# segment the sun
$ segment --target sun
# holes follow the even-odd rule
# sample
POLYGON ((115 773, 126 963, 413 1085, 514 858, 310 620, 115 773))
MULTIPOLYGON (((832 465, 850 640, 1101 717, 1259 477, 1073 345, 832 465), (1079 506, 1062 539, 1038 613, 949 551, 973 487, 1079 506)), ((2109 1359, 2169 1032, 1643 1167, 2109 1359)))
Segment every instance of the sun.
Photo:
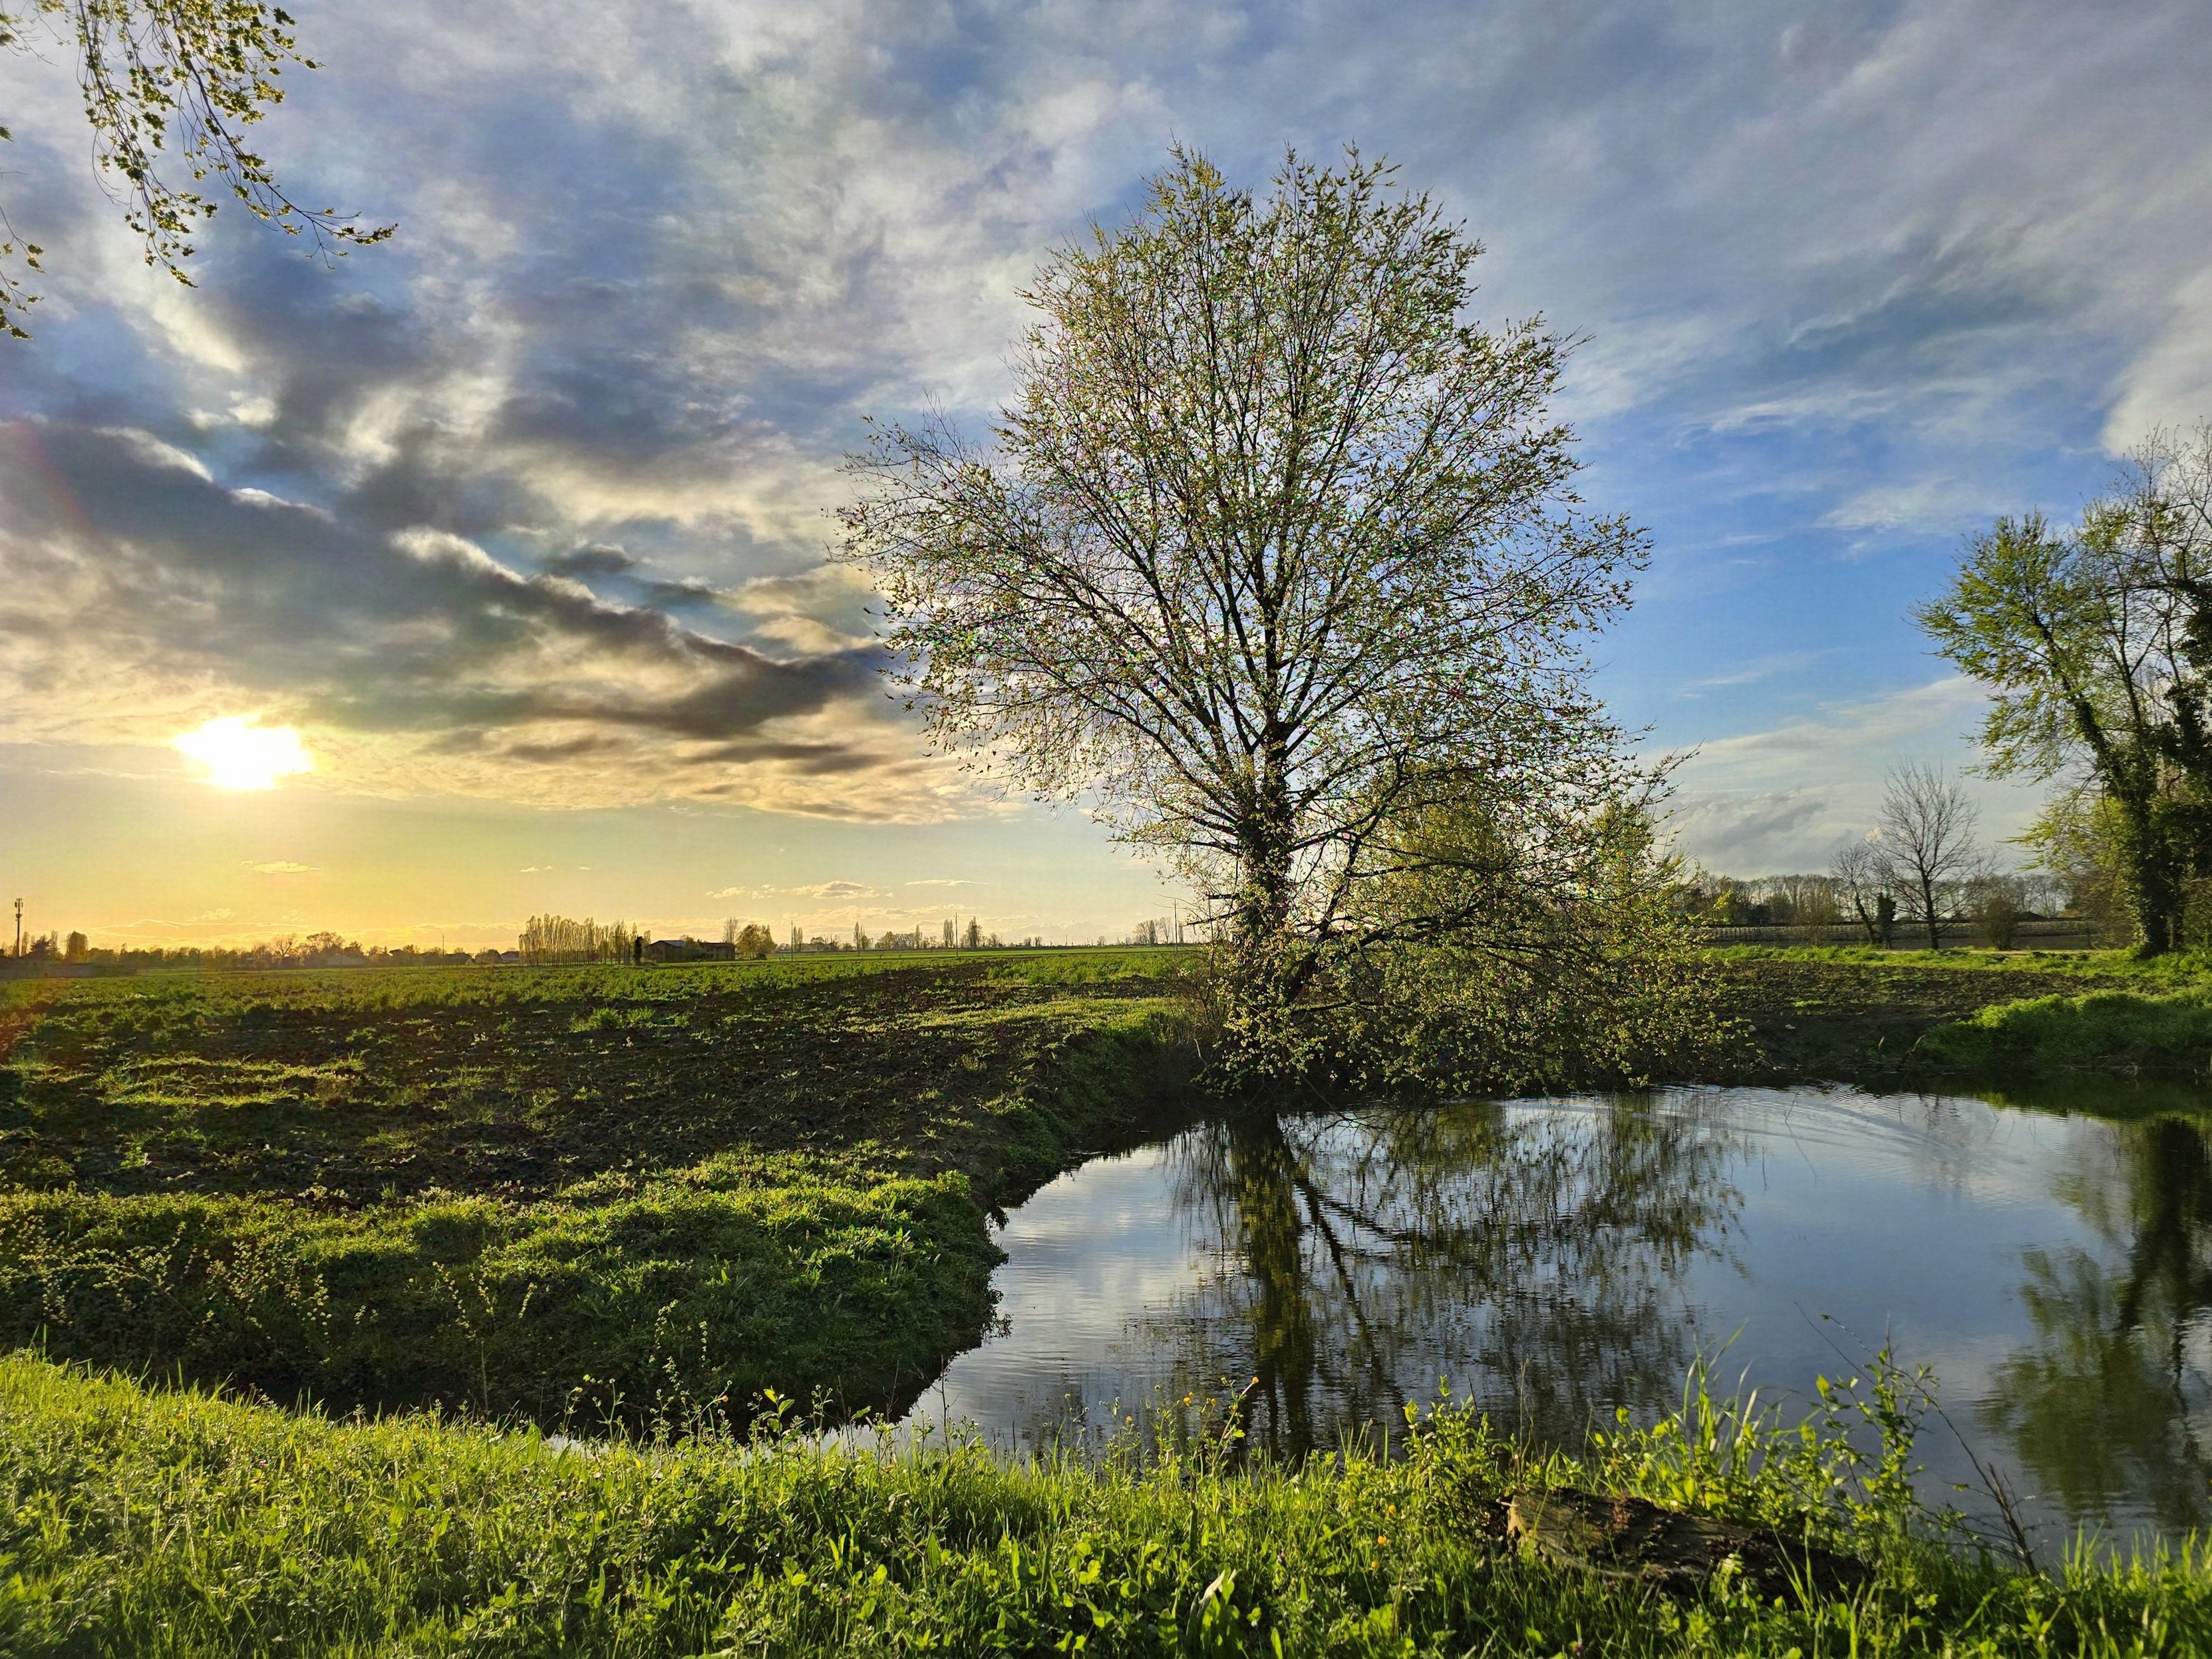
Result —
POLYGON ((234 790, 267 790, 274 788, 278 778, 311 771, 313 764, 295 729, 289 726, 262 728, 251 723, 251 717, 229 716, 210 720, 198 729, 173 739, 174 748, 208 769, 206 781, 217 787, 234 790))

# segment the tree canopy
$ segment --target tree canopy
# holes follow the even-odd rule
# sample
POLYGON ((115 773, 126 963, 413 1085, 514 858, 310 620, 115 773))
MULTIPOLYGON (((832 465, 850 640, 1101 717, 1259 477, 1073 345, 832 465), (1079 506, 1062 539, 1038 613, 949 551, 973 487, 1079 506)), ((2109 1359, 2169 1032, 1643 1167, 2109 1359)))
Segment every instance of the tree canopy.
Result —
POLYGON ((2212 872, 2212 428, 2187 441, 2157 434, 2127 460, 2112 491, 2087 506, 2075 528, 2062 531, 2039 514, 2003 518, 1972 540, 1950 587, 1914 613, 1940 652, 1989 689, 1991 699, 1981 731, 1985 767, 1992 775, 2063 780, 2112 804, 2125 886, 2144 950, 2155 954, 2178 944, 2187 878, 2212 872))
MULTIPOLYGON (((280 78, 286 67, 317 68, 300 50, 289 14, 257 0, 0 0, 0 46, 28 50, 25 30, 40 26, 72 51, 101 181, 143 245, 146 261, 189 284, 185 264, 196 251, 195 239, 227 196, 258 217, 310 240, 324 254, 388 238, 394 227, 363 225, 355 215, 301 207, 282 187, 270 162, 246 143, 248 130, 283 99, 280 78)), ((24 338, 23 313, 37 298, 31 283, 46 251, 0 214, 0 330, 24 338)), ((0 141, 14 137, 0 125, 0 141)))

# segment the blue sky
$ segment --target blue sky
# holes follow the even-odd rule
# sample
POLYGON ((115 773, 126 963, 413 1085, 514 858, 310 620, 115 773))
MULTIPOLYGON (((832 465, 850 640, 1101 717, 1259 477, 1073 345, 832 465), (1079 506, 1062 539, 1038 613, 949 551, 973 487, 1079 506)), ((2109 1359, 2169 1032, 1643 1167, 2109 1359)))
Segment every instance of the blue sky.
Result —
MULTIPOLYGON (((416 3, 296 9, 317 58, 259 142, 300 195, 398 222, 395 241, 322 268, 286 240, 221 218, 187 290, 147 270, 91 175, 64 54, 0 58, 15 143, 0 150, 0 206, 50 253, 34 341, 0 353, 0 876, 51 924, 112 938, 219 938, 328 925, 379 937, 493 940, 546 907, 697 928, 730 913, 820 928, 908 927, 957 912, 1010 935, 1089 938, 1169 910, 1174 892, 1074 816, 1005 799, 921 747, 876 686, 863 594, 821 562, 862 419, 939 403, 975 430, 1004 394, 1023 279, 1056 241, 1122 215, 1176 138, 1259 185, 1285 148, 1388 155, 1482 239, 1480 314, 1543 317, 1580 341, 1559 410, 1579 431, 1588 500, 1646 526, 1656 553, 1636 605, 1600 647, 1599 686, 1656 749, 1684 750, 1676 823, 1686 851, 1737 873, 1823 866, 1838 839, 1866 828, 1886 766, 1906 757, 1966 764, 1977 705, 1905 623, 1976 525, 2033 505, 2068 517, 2146 431, 2212 415, 2212 33, 2190 4, 1446 5, 416 3), (168 741, 212 717, 296 725, 317 769, 264 793, 210 791, 168 741)), ((1982 785, 1988 831, 2016 830, 2033 793, 1982 785)))

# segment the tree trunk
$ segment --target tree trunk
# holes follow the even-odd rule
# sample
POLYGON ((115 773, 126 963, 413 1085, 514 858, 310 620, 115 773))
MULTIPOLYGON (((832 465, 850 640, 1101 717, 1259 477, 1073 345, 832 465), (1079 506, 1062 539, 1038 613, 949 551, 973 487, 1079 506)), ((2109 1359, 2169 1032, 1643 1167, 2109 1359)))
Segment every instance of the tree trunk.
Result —
POLYGON ((2141 934, 2136 954, 2145 958, 2164 955, 2178 946, 2178 923, 2183 901, 2181 872, 2153 801, 2122 799, 2120 804, 2126 829, 2123 854, 2129 901, 2141 934))
POLYGON ((1237 879, 1230 982, 1231 1066, 1257 1078, 1279 1080, 1297 1075, 1308 1062, 1305 1036, 1298 1028, 1292 1011, 1317 962, 1315 952, 1295 936, 1294 831, 1279 756, 1264 751, 1246 819, 1237 829, 1237 879))
POLYGON ((1805 1589, 1841 1598, 1862 1589, 1874 1576, 1866 1563, 1776 1529, 1670 1510, 1638 1498, 1557 1489, 1516 1493, 1507 1503, 1506 1536, 1525 1554, 1628 1586, 1650 1585, 1680 1595, 1705 1593, 1724 1563, 1733 1562, 1765 1595, 1793 1598, 1805 1589))
POLYGON ((1279 743, 1269 742, 1263 747, 1257 779, 1245 821, 1238 828, 1240 890, 1237 901, 1237 929, 1240 951, 1263 947, 1279 942, 1290 923, 1294 898, 1292 874, 1294 828, 1279 743))

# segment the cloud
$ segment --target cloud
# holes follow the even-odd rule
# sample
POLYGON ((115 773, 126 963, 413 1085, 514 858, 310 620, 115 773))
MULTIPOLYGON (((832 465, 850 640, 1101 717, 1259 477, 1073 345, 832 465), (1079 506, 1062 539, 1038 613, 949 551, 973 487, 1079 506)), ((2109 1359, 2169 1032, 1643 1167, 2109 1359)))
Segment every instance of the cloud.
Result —
POLYGON ((956 888, 976 884, 971 881, 964 879, 945 878, 926 878, 906 882, 903 885, 909 887, 956 888))
MULTIPOLYGON (((1978 757, 1969 742, 1984 704, 1979 688, 1955 675, 1865 700, 1828 705, 1815 715, 1704 744, 1676 769, 1669 823, 1678 849, 1713 868, 1736 874, 1825 870, 1838 842, 1865 834, 1877 816, 1886 770, 1899 759, 1918 759, 1960 774, 1978 757)), ((2036 787, 1968 776, 1964 780, 1982 812, 1984 838, 1994 845, 2020 833, 2039 807, 2043 792, 2036 787)))
POLYGON ((2212 270, 2200 270, 2179 283, 2171 295, 2152 309, 2160 322, 2149 348, 2130 361, 2121 374, 2118 395, 2101 435, 2107 448, 2118 452, 2131 447, 2158 428, 2185 428, 2212 416, 2212 270))
POLYGON ((965 790, 879 708, 872 650, 781 657, 684 625, 659 608, 603 601, 565 575, 524 575, 465 537, 419 526, 373 537, 349 519, 265 493, 233 490, 130 434, 37 421, 0 433, 0 556, 15 581, 0 605, 0 634, 15 639, 6 731, 12 739, 153 740, 211 698, 243 692, 308 731, 339 786, 395 793, 428 787, 554 804, 589 804, 685 795, 858 817, 929 817, 963 810, 965 790))
POLYGON ((1701 690, 1728 688, 1753 684, 1773 677, 1802 670, 1818 660, 1823 653, 1814 652, 1791 652, 1769 654, 1755 658, 1725 673, 1708 676, 1687 682, 1680 695, 1692 696, 1701 690))
POLYGON ((1708 866, 1723 872, 1777 873, 1785 870, 1825 868, 1829 847, 1840 837, 1835 829, 1840 804, 1824 792, 1805 789, 1784 789, 1734 798, 1688 797, 1676 805, 1669 823, 1679 848, 1708 866))
POLYGON ((644 584, 644 591, 651 603, 665 608, 723 605, 726 598, 725 591, 697 578, 653 580, 644 584))
POLYGON ((794 896, 823 899, 845 900, 852 898, 881 896, 865 884, 847 880, 835 880, 828 882, 793 888, 787 890, 794 896))
POLYGON ((734 885, 710 891, 707 896, 720 899, 762 899, 786 897, 843 902, 854 899, 882 897, 886 896, 865 884, 841 879, 786 888, 774 885, 734 885))
POLYGON ((267 862, 247 862, 246 866, 257 873, 275 875, 313 872, 319 867, 289 860, 277 860, 267 862))
POLYGON ((1887 532, 1907 529, 1955 533, 1961 528, 2004 510, 2011 504, 1986 488, 1950 475, 1886 483, 1863 489, 1828 510, 1819 521, 1823 526, 1850 531, 1887 532))
POLYGON ((640 561, 619 547, 593 544, 550 556, 543 562, 548 573, 572 577, 619 574, 635 568, 640 561))

